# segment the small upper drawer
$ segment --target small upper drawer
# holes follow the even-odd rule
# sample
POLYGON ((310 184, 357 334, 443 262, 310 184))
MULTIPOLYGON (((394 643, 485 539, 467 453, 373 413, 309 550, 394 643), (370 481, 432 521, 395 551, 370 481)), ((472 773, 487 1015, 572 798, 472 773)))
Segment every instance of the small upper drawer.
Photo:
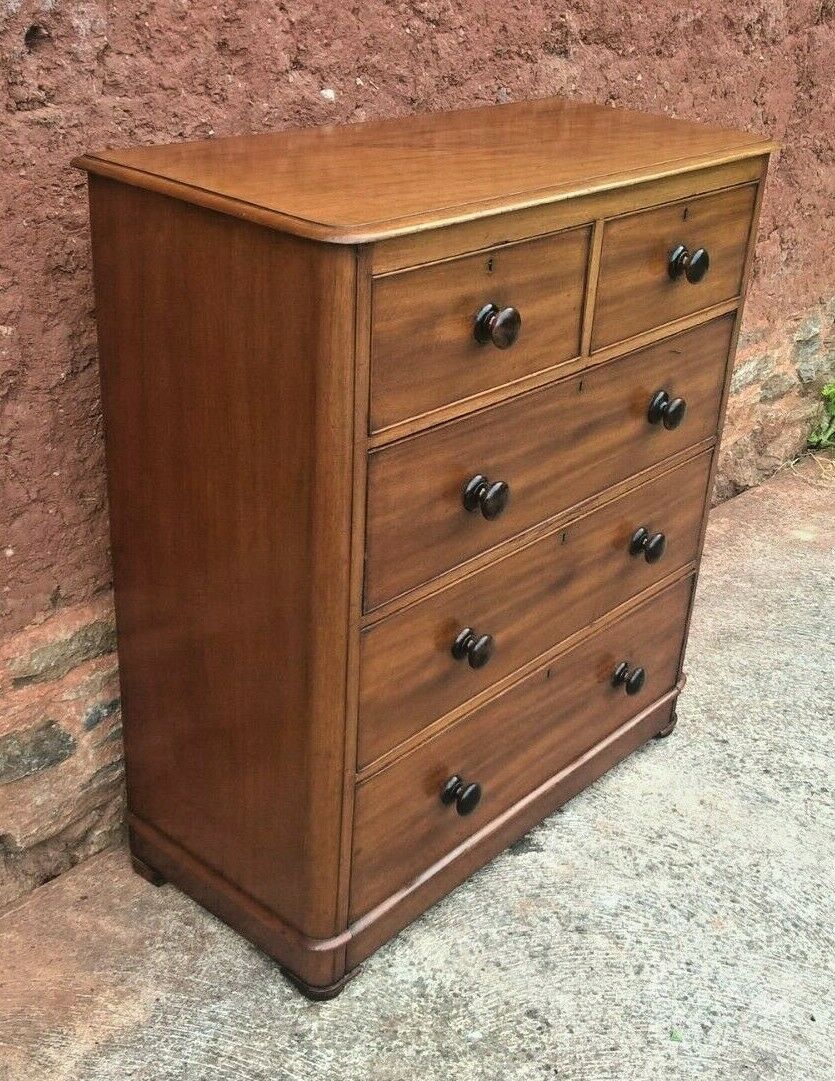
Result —
POLYGON ((687 578, 519 682, 358 786, 355 807, 350 909, 352 921, 409 882, 488 823, 672 689, 677 681, 692 580, 687 578), (456 776, 481 791, 470 789, 458 813, 456 803, 443 803, 441 796, 447 781, 456 776), (629 686, 612 678, 625 661, 629 686))
POLYGON ((711 457, 709 451, 538 540, 365 629, 361 635, 358 764, 361 769, 436 719, 485 690, 588 624, 696 558, 711 457), (455 655, 453 644, 464 641, 470 648, 455 655))
POLYGON ((747 185, 612 219, 605 224, 592 336, 593 351, 739 295, 757 185, 747 185), (708 258, 701 256, 687 269, 687 258, 702 250, 708 258), (680 256, 673 267, 672 256, 676 251, 680 256))
POLYGON ((373 285, 371 357, 370 429, 376 431, 499 386, 573 358, 580 353, 581 320, 591 228, 584 227, 375 279, 373 285), (503 314, 491 326, 489 305, 503 314), (476 324, 483 311, 478 332, 485 341, 476 340, 476 324))
POLYGON ((370 610, 649 467, 715 434, 733 322, 731 313, 639 351, 372 452, 369 456, 367 498, 365 609, 370 610))

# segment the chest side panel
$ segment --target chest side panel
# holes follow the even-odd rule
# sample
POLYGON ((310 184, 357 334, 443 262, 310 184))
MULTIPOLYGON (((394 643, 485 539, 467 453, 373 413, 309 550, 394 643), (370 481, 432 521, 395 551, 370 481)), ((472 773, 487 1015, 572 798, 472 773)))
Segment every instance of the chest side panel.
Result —
POLYGON ((353 252, 293 238, 141 190, 92 177, 91 207, 130 812, 304 934, 334 934, 341 808, 350 539, 355 265, 353 252))

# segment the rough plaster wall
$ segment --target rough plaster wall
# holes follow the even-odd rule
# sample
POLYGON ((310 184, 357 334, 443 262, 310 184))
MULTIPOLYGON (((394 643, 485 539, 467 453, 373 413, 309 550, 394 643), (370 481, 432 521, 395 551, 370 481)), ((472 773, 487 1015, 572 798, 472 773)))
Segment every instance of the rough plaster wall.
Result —
POLYGON ((770 134, 785 143, 772 168, 762 219, 755 272, 741 343, 718 487, 722 498, 755 483, 801 449, 817 408, 818 388, 833 365, 833 258, 835 106, 832 66, 835 49, 835 0, 704 2, 698 8, 666 0, 637 5, 618 0, 489 4, 477 0, 343 3, 161 2, 125 3, 0 0, 0 51, 5 98, 0 131, 4 210, 0 250, 0 404, 3 480, 0 496, 0 655, 0 885, 0 905, 108 840, 119 823, 118 709, 111 633, 96 630, 110 621, 107 526, 84 178, 67 165, 72 155, 97 146, 175 140, 378 117, 553 94, 717 122, 770 134), (14 673, 41 672, 22 684, 14 673), (89 726, 90 710, 106 714, 89 726))

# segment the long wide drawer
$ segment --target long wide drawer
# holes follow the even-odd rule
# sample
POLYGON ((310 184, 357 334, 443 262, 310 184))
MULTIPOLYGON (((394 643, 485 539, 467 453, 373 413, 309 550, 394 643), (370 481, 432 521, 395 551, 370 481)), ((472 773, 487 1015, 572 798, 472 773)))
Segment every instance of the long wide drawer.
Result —
MULTIPOLYGON (((358 786, 355 804, 350 910, 354 920, 414 878, 500 814, 670 690, 677 681, 692 579, 688 577, 520 682, 358 786), (445 803, 440 796, 452 776, 480 789, 480 800, 470 813, 460 814, 457 802, 445 803), (630 695, 612 676, 624 661, 632 678, 637 667, 644 668, 644 683, 630 695)), ((458 793, 465 811, 479 793, 458 793)))
POLYGON ((592 336, 593 351, 734 297, 740 292, 757 185, 748 185, 631 214, 605 222, 592 336), (701 251, 701 255, 688 268, 687 261, 701 251), (671 266, 672 253, 679 254, 675 266, 671 266))
POLYGON ((491 250, 376 279, 373 286, 371 358, 370 425, 372 432, 566 361, 580 353, 581 311, 585 286, 591 228, 585 227, 491 250), (476 316, 490 305, 498 312, 507 312, 492 335, 489 331, 491 310, 483 313, 484 341, 475 340, 476 316), (511 308, 522 321, 517 329, 511 308), (509 341, 518 328, 517 340, 509 341))
POLYGON ((610 363, 370 453, 368 469, 366 564, 364 604, 366 612, 625 479, 715 434, 734 316, 730 314, 610 363), (656 412, 650 423, 649 403, 663 390, 669 404, 679 398, 686 401, 686 414, 677 427, 667 427, 681 417, 678 410, 656 412), (487 478, 479 496, 477 489, 467 511, 464 504, 464 491, 475 477, 487 478), (502 511, 501 485, 506 485, 510 500, 502 511))
POLYGON ((358 760, 360 769, 434 720, 488 688, 593 621, 696 558, 711 455, 707 451, 681 467, 643 485, 578 520, 367 628, 361 638, 358 760), (469 650, 452 648, 469 627, 469 650))

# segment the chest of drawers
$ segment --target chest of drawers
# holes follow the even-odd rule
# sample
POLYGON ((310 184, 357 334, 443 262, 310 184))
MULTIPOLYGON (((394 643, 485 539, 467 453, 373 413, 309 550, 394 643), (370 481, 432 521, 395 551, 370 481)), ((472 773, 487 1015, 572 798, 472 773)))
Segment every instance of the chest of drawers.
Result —
POLYGON ((512 841, 643 742, 671 730, 715 459, 770 146, 760 138, 683 122, 548 100, 405 120, 89 154, 76 163, 88 171, 124 723, 131 849, 138 871, 178 885, 274 957, 308 995, 332 995, 374 949, 512 841))

